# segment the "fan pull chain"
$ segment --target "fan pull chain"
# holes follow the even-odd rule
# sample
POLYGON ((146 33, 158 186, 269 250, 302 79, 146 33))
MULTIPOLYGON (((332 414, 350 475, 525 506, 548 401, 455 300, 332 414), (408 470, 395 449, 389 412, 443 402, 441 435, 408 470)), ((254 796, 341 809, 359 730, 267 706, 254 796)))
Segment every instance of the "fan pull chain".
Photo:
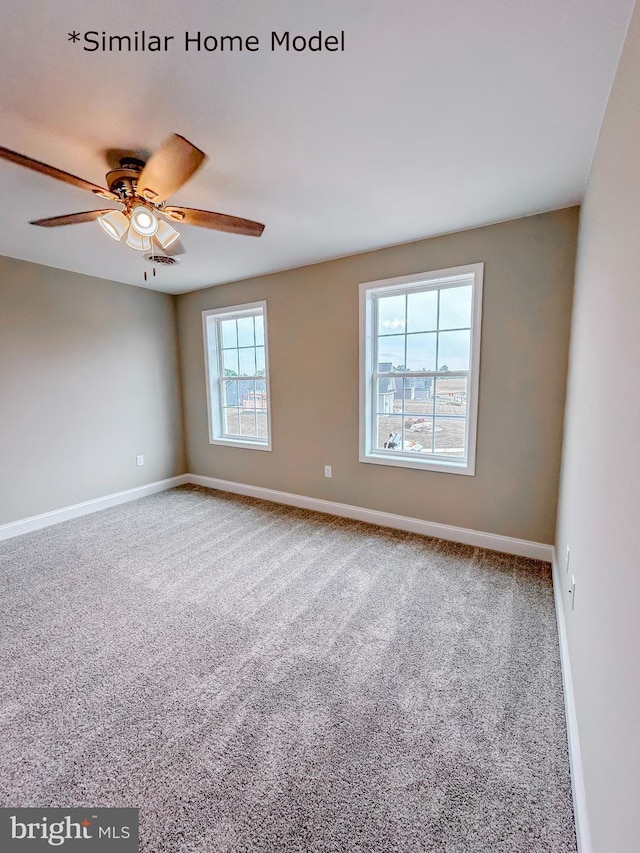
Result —
MULTIPOLYGON (((153 259, 154 254, 153 245, 153 237, 149 238, 150 250, 150 255, 153 259)), ((152 268, 152 276, 156 278, 156 270, 155 263, 153 263, 152 268)), ((143 272, 145 282, 148 280, 146 268, 143 272)), ((145 261, 145 256, 144 251, 142 252, 143 264, 145 261)))
MULTIPOLYGON (((141 253, 141 255, 143 263, 143 272, 144 280, 146 283, 147 279, 147 272, 145 268, 144 269, 145 257, 145 252, 144 247, 141 253)), ((144 246, 144 237, 142 238, 143 242, 143 248, 144 246)))

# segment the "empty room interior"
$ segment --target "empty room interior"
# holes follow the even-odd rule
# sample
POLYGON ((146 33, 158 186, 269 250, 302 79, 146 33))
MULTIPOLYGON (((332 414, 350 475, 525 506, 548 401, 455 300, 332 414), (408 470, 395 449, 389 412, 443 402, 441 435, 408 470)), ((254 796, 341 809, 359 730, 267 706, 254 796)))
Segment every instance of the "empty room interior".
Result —
POLYGON ((59 846, 159 853, 330 853, 636 853, 640 848, 640 572, 635 528, 640 513, 640 11, 631 0, 488 0, 321 3, 193 2, 53 6, 9 0, 0 41, 0 611, 0 845, 4 851, 59 846))

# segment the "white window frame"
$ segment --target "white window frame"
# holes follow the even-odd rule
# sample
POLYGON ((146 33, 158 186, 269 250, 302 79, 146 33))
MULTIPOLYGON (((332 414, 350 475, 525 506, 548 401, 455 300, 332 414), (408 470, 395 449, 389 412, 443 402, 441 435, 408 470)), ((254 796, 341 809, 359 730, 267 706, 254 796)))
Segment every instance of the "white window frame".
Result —
MULTIPOLYGON (((475 470, 480 359, 482 296, 484 263, 478 263, 395 278, 361 283, 360 291, 360 462, 474 476, 475 470), (410 451, 378 449, 376 433, 377 388, 378 370, 377 339, 377 322, 375 296, 408 293, 438 288, 448 284, 454 286, 472 285, 470 360, 469 371, 449 371, 456 374, 467 374, 468 380, 465 445, 468 457, 464 460, 435 455, 418 455, 410 451)), ((443 372, 436 370, 427 372, 403 371, 402 376, 412 375, 419 378, 446 376, 443 372)))
POLYGON ((268 344, 267 301, 260 301, 245 304, 206 310, 202 312, 204 352, 209 432, 209 443, 256 450, 271 451, 271 413, 269 371, 268 344), (248 436, 236 436, 224 433, 223 426, 223 407, 222 384, 225 379, 222 363, 222 351, 220 335, 220 321, 262 314, 264 327, 265 376, 240 376, 239 380, 257 380, 265 382, 267 406, 267 438, 255 438, 248 436))

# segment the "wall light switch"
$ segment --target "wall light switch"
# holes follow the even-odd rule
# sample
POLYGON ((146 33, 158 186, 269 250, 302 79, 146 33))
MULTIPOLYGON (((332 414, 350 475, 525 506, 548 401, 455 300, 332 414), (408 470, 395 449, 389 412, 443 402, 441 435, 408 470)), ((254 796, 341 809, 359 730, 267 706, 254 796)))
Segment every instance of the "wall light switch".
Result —
POLYGON ((137 455, 136 458, 136 465, 139 467, 144 465, 144 456, 142 455, 137 455))
POLYGON ((574 610, 576 585, 575 576, 571 575, 571 585, 569 589, 569 592, 571 596, 571 610, 574 610))

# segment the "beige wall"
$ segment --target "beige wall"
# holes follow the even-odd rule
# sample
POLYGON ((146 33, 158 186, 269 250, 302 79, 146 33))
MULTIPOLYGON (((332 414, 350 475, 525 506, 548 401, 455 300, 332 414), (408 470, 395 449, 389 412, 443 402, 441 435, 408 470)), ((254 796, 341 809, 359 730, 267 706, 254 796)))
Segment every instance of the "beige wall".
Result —
POLYGON ((638 537, 640 507, 640 237, 640 10, 636 7, 605 117, 581 215, 567 405, 567 414, 557 543, 561 577, 566 579, 564 560, 567 544, 571 547, 570 572, 576 579, 575 607, 571 611, 566 582, 562 587, 593 853, 634 853, 640 849, 640 552, 638 537))
POLYGON ((0 257, 0 524, 5 523, 141 485, 185 472, 184 461, 174 297, 8 258, 0 257), (145 467, 135 467, 136 454, 145 454, 145 467))
POLYGON ((550 544, 554 536, 578 209, 573 208, 358 255, 183 295, 177 299, 183 380, 189 472, 550 544), (360 282, 479 262, 485 262, 477 467, 474 477, 363 464, 358 462, 358 286, 360 282), (211 446, 208 438, 201 310, 259 300, 268 300, 273 452, 211 446), (323 465, 333 465, 333 479, 324 479, 323 465))

